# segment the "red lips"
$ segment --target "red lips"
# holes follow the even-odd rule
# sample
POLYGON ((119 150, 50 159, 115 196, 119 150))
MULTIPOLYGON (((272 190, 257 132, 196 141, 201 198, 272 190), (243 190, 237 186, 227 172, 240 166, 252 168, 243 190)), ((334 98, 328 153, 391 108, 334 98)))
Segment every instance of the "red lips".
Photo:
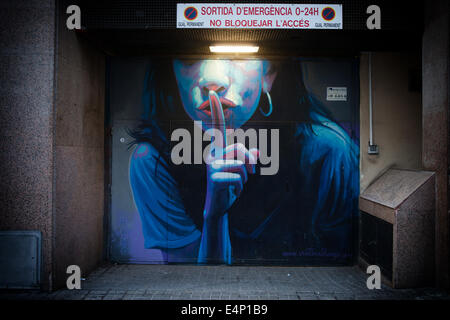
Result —
MULTIPOLYGON (((197 108, 197 109, 201 111, 210 117, 211 115, 211 109, 209 99, 205 101, 197 108)), ((235 104, 231 101, 225 98, 219 98, 220 102, 221 102, 223 111, 227 110, 228 108, 232 108, 236 107, 236 104, 235 104)))

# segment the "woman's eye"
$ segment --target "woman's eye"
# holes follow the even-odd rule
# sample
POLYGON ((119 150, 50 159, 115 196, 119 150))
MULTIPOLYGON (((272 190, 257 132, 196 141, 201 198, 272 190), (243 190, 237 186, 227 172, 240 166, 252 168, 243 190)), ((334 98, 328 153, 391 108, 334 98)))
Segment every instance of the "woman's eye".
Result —
POLYGON ((185 66, 192 66, 199 61, 191 60, 181 60, 182 64, 185 66))

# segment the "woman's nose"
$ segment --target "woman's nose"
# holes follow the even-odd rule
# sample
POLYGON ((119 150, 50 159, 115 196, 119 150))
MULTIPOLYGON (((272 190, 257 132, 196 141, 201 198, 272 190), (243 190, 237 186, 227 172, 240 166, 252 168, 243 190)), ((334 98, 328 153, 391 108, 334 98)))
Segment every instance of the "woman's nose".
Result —
POLYGON ((207 60, 202 67, 200 72, 199 85, 204 95, 208 94, 210 90, 215 91, 219 96, 224 95, 228 88, 230 84, 230 80, 227 74, 228 69, 226 62, 219 60, 207 60))

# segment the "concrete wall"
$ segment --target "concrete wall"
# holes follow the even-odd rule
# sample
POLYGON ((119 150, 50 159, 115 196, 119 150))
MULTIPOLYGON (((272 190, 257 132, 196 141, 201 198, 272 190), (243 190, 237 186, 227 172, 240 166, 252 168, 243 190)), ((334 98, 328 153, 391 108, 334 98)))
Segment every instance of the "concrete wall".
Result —
POLYGON ((420 53, 404 53, 378 52, 372 54, 372 86, 373 108, 373 134, 374 142, 379 148, 379 155, 368 155, 369 127, 369 101, 368 54, 362 54, 360 62, 360 139, 361 149, 360 172, 361 176, 360 187, 362 193, 370 183, 386 170, 391 167, 406 169, 421 169, 422 129, 421 95, 420 91, 409 91, 409 76, 412 70, 420 70, 420 53))
POLYGON ((427 2, 425 13, 425 29, 423 37, 423 114, 423 165, 425 169, 436 172, 436 227, 435 231, 436 257, 436 285, 443 287, 450 287, 449 271, 449 213, 448 209, 449 193, 449 175, 448 162, 450 149, 448 148, 449 140, 449 74, 450 62, 449 41, 450 5, 447 0, 427 2))
POLYGON ((67 30, 65 9, 71 2, 59 1, 59 11, 57 53, 55 137, 55 184, 54 188, 55 220, 55 240, 54 259, 55 287, 65 286, 67 266, 73 264, 80 266, 82 275, 86 275, 101 263, 103 250, 104 183, 104 119, 105 87, 105 56, 90 45, 74 31, 67 30))
POLYGON ((49 290, 65 285, 67 266, 73 264, 79 265, 84 276, 99 264, 103 256, 104 176, 104 142, 105 56, 77 36, 75 31, 68 31, 65 26, 65 1, 15 1, 0 1, 0 72, 0 143, 0 230, 38 230, 42 232, 42 289, 49 290), (59 10, 58 20, 55 10, 59 10))
POLYGON ((53 128, 55 36, 54 0, 30 1, 9 0, 0 2, 0 146, 0 230, 38 230, 42 232, 42 280, 44 289, 50 288, 52 273, 53 219, 53 128))

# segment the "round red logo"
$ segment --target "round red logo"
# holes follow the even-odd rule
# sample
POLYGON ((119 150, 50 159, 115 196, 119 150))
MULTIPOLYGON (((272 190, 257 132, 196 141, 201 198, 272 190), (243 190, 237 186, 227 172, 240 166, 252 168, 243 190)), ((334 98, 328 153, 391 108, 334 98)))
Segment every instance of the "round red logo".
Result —
POLYGON ((334 9, 330 7, 327 7, 322 10, 322 16, 324 20, 329 21, 333 20, 335 18, 336 14, 334 9))
POLYGON ((184 16, 187 20, 191 21, 197 18, 198 14, 198 12, 196 8, 194 7, 189 7, 184 10, 184 16))

